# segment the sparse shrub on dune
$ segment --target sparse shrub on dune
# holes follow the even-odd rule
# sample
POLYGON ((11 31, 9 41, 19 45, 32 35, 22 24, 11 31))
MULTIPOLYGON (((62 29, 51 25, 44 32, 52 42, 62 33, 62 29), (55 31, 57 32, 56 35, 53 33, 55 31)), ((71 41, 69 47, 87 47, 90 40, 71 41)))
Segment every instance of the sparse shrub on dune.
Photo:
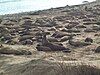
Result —
POLYGON ((71 66, 72 65, 68 65, 61 63, 63 64, 59 64, 58 67, 60 69, 57 70, 58 74, 56 75, 99 75, 100 73, 100 69, 97 69, 95 66, 85 65, 84 64, 71 66))
POLYGON ((20 64, 16 65, 12 65, 8 67, 11 69, 5 69, 8 71, 6 72, 2 75, 7 75, 5 74, 10 75, 100 75, 100 69, 96 68, 98 67, 88 65, 81 63, 78 64, 77 62, 77 64, 73 63, 73 66, 70 62, 69 64, 62 62, 57 63, 59 62, 50 62, 40 59, 36 60, 32 60, 29 62, 24 63, 23 65, 18 65, 20 64))

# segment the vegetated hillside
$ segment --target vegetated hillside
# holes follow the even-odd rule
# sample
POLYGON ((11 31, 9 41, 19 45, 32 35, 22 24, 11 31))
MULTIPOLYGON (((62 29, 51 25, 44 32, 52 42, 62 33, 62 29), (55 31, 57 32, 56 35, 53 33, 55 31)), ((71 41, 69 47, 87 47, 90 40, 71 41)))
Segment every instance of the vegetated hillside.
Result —
POLYGON ((17 14, 4 15, 0 17, 0 44, 1 42, 0 49, 0 71, 1 75, 52 75, 75 75, 92 75, 92 74, 96 75, 100 75, 100 70, 99 72, 100 64, 99 66, 100 60, 100 7, 99 3, 93 2, 91 3, 81 5, 69 6, 68 6, 56 8, 52 8, 47 10, 43 10, 34 12, 30 12, 17 14), (66 66, 70 66, 67 69, 66 66), (85 71, 89 70, 88 71, 88 72, 85 71), (84 70, 84 74, 83 73, 84 70))

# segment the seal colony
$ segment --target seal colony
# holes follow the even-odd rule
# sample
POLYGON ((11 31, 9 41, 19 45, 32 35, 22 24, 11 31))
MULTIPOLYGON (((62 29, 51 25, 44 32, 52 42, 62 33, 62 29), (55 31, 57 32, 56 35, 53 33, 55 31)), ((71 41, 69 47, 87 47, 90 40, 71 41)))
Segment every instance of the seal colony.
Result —
POLYGON ((100 28, 99 17, 99 9, 100 5, 96 2, 92 2, 92 3, 80 5, 70 6, 62 7, 58 8, 54 8, 46 10, 39 11, 26 13, 21 14, 17 14, 7 15, 1 16, 0 23, 0 40, 2 45, 6 44, 11 45, 30 45, 34 46, 37 51, 65 51, 69 53, 69 52, 73 51, 71 47, 81 47, 95 45, 99 45, 98 41, 95 40, 98 39, 99 35, 100 28), (70 49, 69 47, 70 44, 70 49))

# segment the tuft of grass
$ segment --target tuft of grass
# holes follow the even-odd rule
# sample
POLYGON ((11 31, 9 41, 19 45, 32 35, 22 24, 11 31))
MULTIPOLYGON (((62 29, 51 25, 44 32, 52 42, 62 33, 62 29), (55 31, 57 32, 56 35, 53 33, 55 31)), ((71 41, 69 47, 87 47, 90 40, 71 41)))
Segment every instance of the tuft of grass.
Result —
POLYGON ((98 69, 98 68, 94 66, 88 65, 82 63, 76 64, 77 63, 72 64, 72 63, 67 64, 69 63, 58 62, 60 63, 56 62, 57 63, 50 62, 43 60, 37 59, 39 60, 33 60, 28 63, 25 64, 25 63, 22 65, 18 65, 10 67, 9 68, 8 70, 11 70, 6 74, 9 75, 100 75, 100 69, 98 69))
POLYGON ((57 72, 57 75, 100 75, 100 69, 99 69, 94 66, 87 65, 85 64, 77 65, 73 65, 73 66, 69 64, 70 65, 67 65, 63 63, 60 63, 57 65, 58 69, 55 69, 55 72, 57 72))

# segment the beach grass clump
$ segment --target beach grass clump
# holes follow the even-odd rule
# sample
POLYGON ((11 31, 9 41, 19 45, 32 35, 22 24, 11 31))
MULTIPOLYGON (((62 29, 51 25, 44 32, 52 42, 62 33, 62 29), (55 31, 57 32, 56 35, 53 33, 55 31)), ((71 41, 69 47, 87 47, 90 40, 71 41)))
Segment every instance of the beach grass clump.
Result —
POLYGON ((13 74, 18 75, 100 75, 100 69, 95 66, 89 64, 85 65, 87 64, 77 63, 64 63, 60 62, 62 63, 55 62, 55 63, 42 60, 32 60, 32 61, 27 63, 23 65, 20 65, 14 66, 11 68, 10 69, 7 74, 10 75, 15 75, 13 74))
POLYGON ((100 75, 100 69, 99 69, 94 66, 87 65, 85 64, 77 65, 73 65, 73 66, 69 64, 70 65, 66 64, 68 65, 64 64, 58 64, 58 69, 54 71, 58 72, 57 73, 57 75, 100 75))

